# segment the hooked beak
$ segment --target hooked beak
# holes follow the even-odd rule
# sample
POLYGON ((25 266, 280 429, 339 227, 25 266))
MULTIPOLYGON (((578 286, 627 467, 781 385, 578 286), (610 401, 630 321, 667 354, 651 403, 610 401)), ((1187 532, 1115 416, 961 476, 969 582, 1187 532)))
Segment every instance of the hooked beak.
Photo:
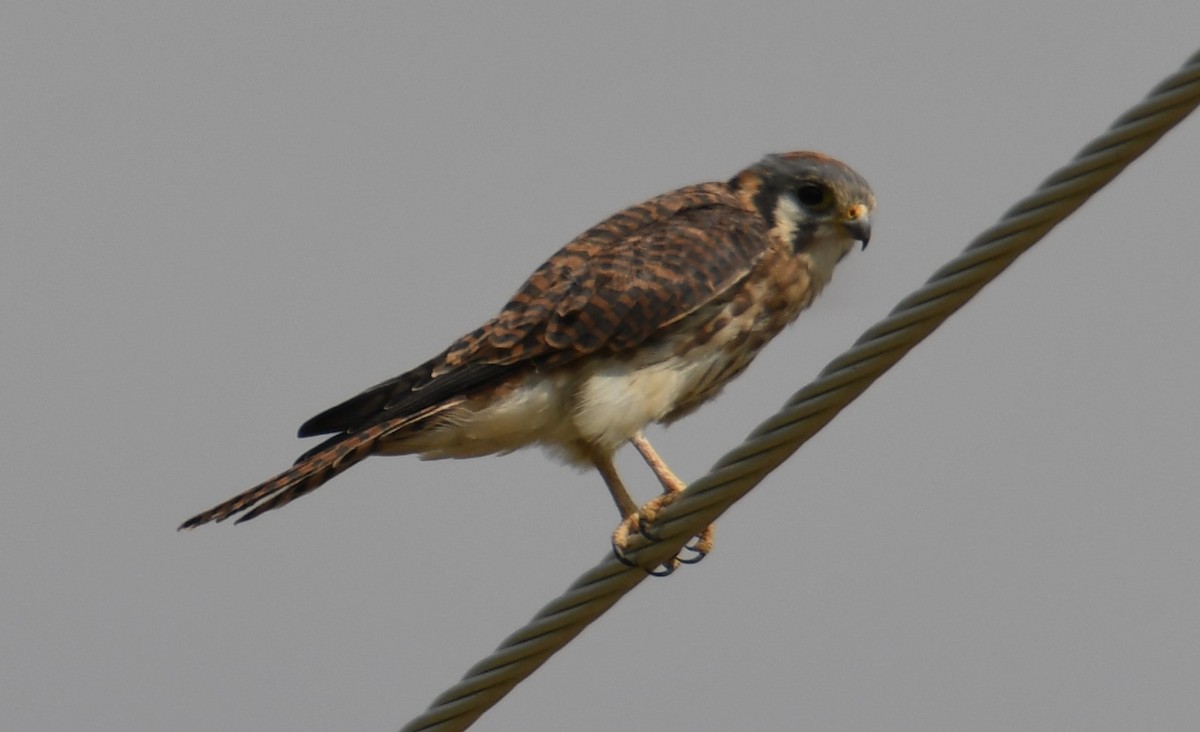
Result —
POLYGON ((867 247, 871 234, 871 227, 868 209, 864 204, 856 204, 850 208, 844 221, 843 225, 853 238, 861 243, 863 251, 867 247))

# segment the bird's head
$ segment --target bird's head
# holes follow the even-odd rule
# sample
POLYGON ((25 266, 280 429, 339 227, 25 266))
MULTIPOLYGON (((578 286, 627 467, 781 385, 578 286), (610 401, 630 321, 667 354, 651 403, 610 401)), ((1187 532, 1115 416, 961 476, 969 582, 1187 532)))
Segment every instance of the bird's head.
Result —
POLYGON ((875 198, 867 182, 855 171, 836 159, 814 152, 791 152, 768 155, 729 180, 730 187, 749 205, 758 210, 771 230, 790 244, 796 253, 809 251, 816 243, 835 244, 840 253, 835 256, 840 259, 857 240, 865 250, 870 237, 875 198))

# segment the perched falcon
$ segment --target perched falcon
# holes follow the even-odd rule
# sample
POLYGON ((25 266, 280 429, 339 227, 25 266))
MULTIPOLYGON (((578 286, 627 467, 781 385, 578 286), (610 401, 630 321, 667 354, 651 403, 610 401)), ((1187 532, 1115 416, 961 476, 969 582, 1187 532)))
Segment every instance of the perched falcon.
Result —
MULTIPOLYGON (((843 163, 813 151, 769 155, 728 180, 684 187, 621 211, 571 241, 534 272, 497 316, 458 340, 436 357, 313 417, 300 427, 298 436, 333 435, 301 456, 290 469, 181 524, 181 530, 242 513, 239 523, 299 498, 372 454, 416 454, 427 459, 475 457, 540 444, 570 463, 595 466, 604 480, 623 519, 613 535, 614 550, 620 559, 631 532, 645 531, 654 514, 686 488, 644 438, 643 429, 650 422, 670 423, 697 408, 747 367, 760 349, 808 306, 830 280, 834 267, 858 241, 866 248, 875 199, 866 181, 843 163), (614 469, 613 455, 626 441, 634 445, 661 483, 664 493, 639 509, 614 469)), ((711 526, 692 545, 699 559, 712 548, 711 526)))

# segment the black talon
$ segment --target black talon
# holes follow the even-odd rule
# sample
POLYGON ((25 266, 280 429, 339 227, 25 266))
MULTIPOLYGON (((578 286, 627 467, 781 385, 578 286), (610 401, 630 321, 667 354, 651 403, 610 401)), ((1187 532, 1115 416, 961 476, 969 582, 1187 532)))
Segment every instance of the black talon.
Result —
MULTIPOLYGON (((665 577, 674 573, 677 569, 677 565, 663 563, 660 569, 643 569, 648 575, 656 577, 665 577)), ((615 559, 626 566, 633 568, 641 568, 641 566, 630 559, 614 544, 612 548, 613 555, 615 559)))
MULTIPOLYGON (((683 564, 695 564, 703 560, 707 553, 699 549, 693 544, 689 544, 682 547, 693 555, 686 558, 678 555, 668 562, 664 562, 654 569, 643 569, 648 575, 656 577, 665 577, 672 574, 683 564)), ((643 519, 638 521, 637 531, 648 541, 658 543, 662 538, 650 528, 650 522, 643 519)), ((641 566, 626 556, 623 550, 614 543, 612 549, 614 557, 623 564, 629 567, 637 567, 641 566)))
POLYGON ((614 543, 612 546, 612 551, 615 558, 621 563, 629 567, 635 568, 641 566, 625 556, 624 551, 621 549, 614 543))
POLYGON ((645 570, 648 575, 655 577, 665 577, 669 576, 675 572, 677 568, 677 565, 673 563, 664 563, 660 565, 661 569, 647 569, 645 570))
POLYGON ((686 559, 679 556, 675 557, 678 561, 684 564, 697 564, 707 556, 707 552, 703 552, 691 545, 688 545, 683 548, 691 552, 695 555, 686 559))

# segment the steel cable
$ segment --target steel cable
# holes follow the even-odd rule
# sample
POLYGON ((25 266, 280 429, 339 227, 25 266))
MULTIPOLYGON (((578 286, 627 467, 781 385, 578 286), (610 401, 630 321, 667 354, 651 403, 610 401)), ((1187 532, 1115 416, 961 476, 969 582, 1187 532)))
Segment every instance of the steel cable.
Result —
MULTIPOLYGON (((660 541, 651 543, 636 536, 628 556, 646 567, 653 567, 675 555, 684 543, 740 499, 901 358, 1021 255, 1200 105, 1200 51, 1177 72, 1156 86, 1144 100, 1124 114, 1103 134, 1080 151, 1070 163, 1047 178, 1034 193, 1011 208, 999 222, 975 238, 960 255, 936 271, 924 286, 902 300, 885 319, 868 329, 850 349, 830 362, 814 381, 792 396, 781 410, 758 426, 742 444, 723 456, 706 475, 692 483, 679 501, 665 508, 653 526, 660 541)), ((460 682, 440 695, 425 712, 408 723, 401 732, 449 732, 468 728, 475 720, 647 576, 641 569, 630 568, 609 557, 577 579, 562 595, 544 607, 528 624, 503 641, 497 650, 471 668, 460 682)))

